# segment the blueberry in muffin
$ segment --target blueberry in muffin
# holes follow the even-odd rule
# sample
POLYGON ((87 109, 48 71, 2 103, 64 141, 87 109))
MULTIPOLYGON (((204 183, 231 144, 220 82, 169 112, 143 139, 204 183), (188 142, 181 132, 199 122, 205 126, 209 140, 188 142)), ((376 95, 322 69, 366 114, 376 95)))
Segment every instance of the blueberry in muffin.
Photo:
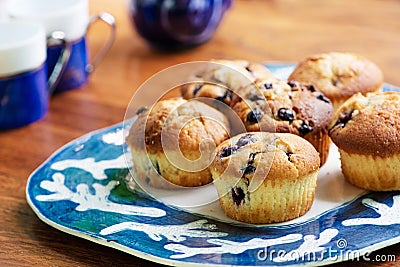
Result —
POLYGON ((290 133, 298 135, 304 138, 312 144, 320 154, 321 161, 321 165, 325 163, 329 154, 330 140, 328 134, 328 130, 329 124, 333 115, 333 107, 329 99, 325 97, 322 93, 317 91, 311 86, 303 86, 297 82, 290 81, 288 82, 275 79, 270 79, 266 80, 258 80, 254 83, 239 89, 234 96, 231 106, 241 119, 246 127, 247 131, 261 131, 283 133, 290 133))

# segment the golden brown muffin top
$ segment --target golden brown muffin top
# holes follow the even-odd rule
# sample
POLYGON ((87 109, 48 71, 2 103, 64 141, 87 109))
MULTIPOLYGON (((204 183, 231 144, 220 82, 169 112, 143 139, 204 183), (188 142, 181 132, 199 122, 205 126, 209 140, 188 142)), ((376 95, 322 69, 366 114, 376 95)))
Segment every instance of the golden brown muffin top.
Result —
POLYGON ((203 74, 205 78, 211 76, 213 80, 224 85, 225 85, 233 91, 235 91, 241 87, 253 82, 257 79, 265 79, 274 77, 270 71, 263 65, 259 63, 251 62, 244 60, 212 60, 211 62, 217 63, 222 66, 214 68, 208 70, 203 74), (247 81, 243 79, 242 76, 246 77, 247 81))
POLYGON ((313 85, 316 90, 323 92, 326 96, 332 100, 344 100, 359 92, 363 94, 376 91, 382 86, 383 80, 383 73, 375 64, 364 57, 352 53, 336 52, 330 52, 311 56, 301 61, 289 77, 288 80, 294 80, 306 85, 313 85))
POLYGON ((242 88, 234 95, 231 106, 243 121, 247 130, 252 131, 284 132, 304 136, 309 133, 321 131, 322 130, 327 131, 333 112, 333 107, 330 101, 320 92, 315 91, 313 87, 305 87, 296 82, 288 82, 275 79, 259 80, 252 84, 242 88))
POLYGON ((179 88, 184 99, 191 99, 199 97, 204 97, 216 99, 229 105, 232 97, 232 93, 240 88, 253 82, 257 79, 262 79, 273 78, 272 74, 264 65, 244 60, 213 60, 208 64, 206 64, 204 69, 195 74, 187 80, 190 80, 179 88))
MULTIPOLYGON (((180 151, 187 160, 193 160, 198 159, 201 155, 200 146, 202 143, 207 144, 213 143, 214 148, 220 143, 229 137, 229 125, 225 115, 213 108, 201 102, 193 100, 187 101, 181 98, 172 98, 157 102, 153 107, 144 111, 139 114, 137 119, 132 125, 126 140, 129 146, 138 149, 143 149, 144 143, 148 153, 163 153, 165 150, 180 151)), ((204 146, 211 149, 212 146, 204 146)))
POLYGON ((370 93, 365 96, 358 94, 347 100, 335 114, 331 123, 329 133, 332 140, 339 148, 349 153, 384 157, 399 153, 400 149, 400 93, 396 92, 386 92, 382 93, 370 93))
POLYGON ((231 102, 232 98, 232 91, 228 88, 222 85, 212 83, 204 82, 195 82, 193 83, 189 83, 185 84, 180 87, 181 94, 183 98, 188 100, 198 98, 205 98, 214 99, 222 102, 229 106, 231 102))
POLYGON ((250 132, 238 135, 225 141, 218 146, 215 159, 210 167, 213 175, 213 180, 223 178, 232 182, 232 187, 240 179, 248 179, 250 184, 253 179, 257 179, 256 183, 277 180, 293 180, 310 173, 318 170, 320 165, 320 159, 318 153, 312 145, 304 139, 296 135, 284 133, 250 132))

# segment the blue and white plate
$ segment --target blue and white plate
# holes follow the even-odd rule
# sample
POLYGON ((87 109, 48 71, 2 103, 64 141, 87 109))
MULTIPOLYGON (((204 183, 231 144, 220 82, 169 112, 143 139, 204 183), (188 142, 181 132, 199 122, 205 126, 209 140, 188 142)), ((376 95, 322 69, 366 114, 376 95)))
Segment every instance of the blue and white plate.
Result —
MULTIPOLYGON (((73 141, 60 149, 39 167, 29 178, 26 191, 28 203, 41 220, 62 231, 107 246, 112 247, 148 260, 170 265, 265 266, 321 265, 363 257, 367 259, 372 251, 400 242, 400 192, 373 193, 360 190, 347 183, 341 174, 339 157, 336 147, 332 146, 328 161, 320 170, 317 190, 313 206, 307 214, 295 220, 280 224, 256 226, 235 222, 226 217, 220 209, 217 201, 206 206, 194 208, 175 208, 162 200, 156 200, 139 190, 132 191, 126 187, 125 178, 129 173, 130 164, 124 141, 124 133, 129 124, 121 124, 90 133, 73 141)), ((278 77, 285 78, 295 66, 286 64, 267 65, 278 77)), ((399 90, 398 88, 385 84, 383 90, 399 90)), ((213 187, 209 186, 207 190, 214 194, 213 187)))

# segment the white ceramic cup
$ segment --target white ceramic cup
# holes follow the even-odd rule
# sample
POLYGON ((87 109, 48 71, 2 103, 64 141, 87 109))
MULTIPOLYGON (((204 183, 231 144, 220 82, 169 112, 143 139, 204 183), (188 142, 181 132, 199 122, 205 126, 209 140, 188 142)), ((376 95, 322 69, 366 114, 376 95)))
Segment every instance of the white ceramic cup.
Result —
POLYGON ((8 6, 8 13, 12 19, 27 21, 35 21, 42 24, 46 31, 46 35, 48 36, 55 31, 60 31, 64 32, 66 41, 73 41, 85 36, 89 20, 88 1, 86 0, 12 0, 8 6))
POLYGON ((8 0, 0 0, 0 23, 2 22, 6 22, 8 19, 8 0))
MULTIPOLYGON (((48 107, 49 89, 56 85, 54 83, 58 78, 59 74, 51 75, 55 79, 48 79, 48 74, 46 56, 46 50, 47 46, 45 30, 41 24, 30 22, 13 22, 0 22, 0 130, 15 128, 25 125, 38 120, 46 114, 48 107)), ((61 70, 63 69, 58 67, 65 64, 62 60, 57 60, 57 68, 61 70)), ((58 40, 64 42, 64 40, 58 40)))
POLYGON ((0 23, 0 77, 12 76, 21 73, 38 68, 46 61, 46 37, 44 29, 41 25, 36 23, 16 22, 0 23))
MULTIPOLYGON (((62 32, 67 43, 67 47, 69 51, 64 71, 61 75, 57 86, 54 92, 60 92, 65 91, 79 87, 87 82, 89 74, 101 60, 110 48, 115 38, 115 21, 111 14, 103 13, 90 17, 89 15, 88 0, 12 0, 8 6, 8 13, 11 20, 18 21, 33 21, 42 24, 46 31, 48 37, 55 31, 62 32), (89 49, 86 40, 86 36, 89 26, 97 20, 103 21, 111 26, 110 36, 106 41, 103 47, 89 64, 89 49)), ((49 69, 49 73, 52 72, 58 58, 62 49, 59 44, 54 45, 49 45, 47 49, 47 61, 49 69)))

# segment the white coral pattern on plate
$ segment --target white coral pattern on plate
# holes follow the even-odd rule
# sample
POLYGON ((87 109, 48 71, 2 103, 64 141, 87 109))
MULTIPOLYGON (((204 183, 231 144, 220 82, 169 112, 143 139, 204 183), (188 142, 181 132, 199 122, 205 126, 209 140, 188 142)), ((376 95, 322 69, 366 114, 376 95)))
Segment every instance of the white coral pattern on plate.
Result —
POLYGON ((55 201, 68 200, 78 204, 78 206, 74 209, 77 211, 98 210, 107 212, 111 212, 129 215, 155 217, 161 217, 166 215, 165 211, 157 208, 147 207, 143 207, 132 205, 128 205, 116 203, 109 201, 108 197, 113 189, 120 183, 116 181, 110 181, 105 186, 101 184, 95 183, 91 185, 94 189, 95 193, 91 194, 89 190, 89 185, 81 183, 76 186, 76 191, 73 191, 65 185, 65 176, 60 173, 55 173, 52 177, 53 181, 45 180, 40 183, 40 187, 52 193, 47 195, 39 195, 35 198, 40 201, 55 201))

